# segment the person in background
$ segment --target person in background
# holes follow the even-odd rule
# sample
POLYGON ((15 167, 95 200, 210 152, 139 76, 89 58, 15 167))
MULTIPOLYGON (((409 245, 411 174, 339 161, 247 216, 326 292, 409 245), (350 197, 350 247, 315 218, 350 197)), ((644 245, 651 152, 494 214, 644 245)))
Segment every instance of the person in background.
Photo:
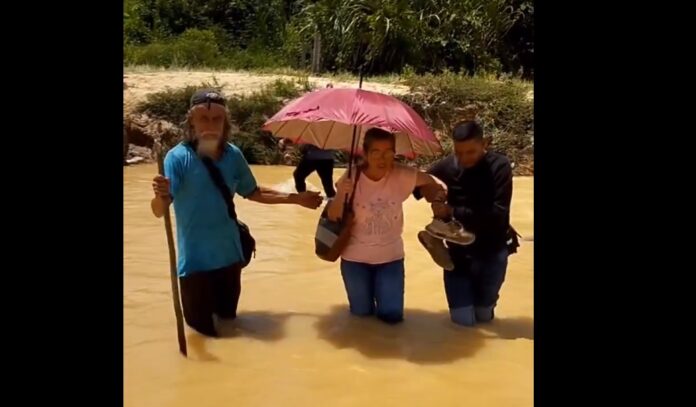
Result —
POLYGON ((301 144, 299 147, 301 158, 293 174, 296 189, 299 193, 306 191, 306 179, 312 172, 316 171, 321 181, 324 192, 328 198, 333 198, 336 194, 334 187, 333 175, 334 165, 334 152, 331 150, 324 150, 310 144, 301 144))
POLYGON ((289 139, 283 138, 278 141, 278 146, 280 151, 283 155, 283 162, 287 165, 292 165, 293 161, 293 157, 292 150, 293 142, 289 139))
MULTIPOLYGON (((324 150, 310 144, 300 144, 298 147, 301 157, 293 175, 297 192, 302 192, 306 191, 306 179, 312 172, 316 171, 321 181, 326 196, 330 199, 334 197, 336 193, 333 180, 334 160, 334 152, 331 150, 324 150)), ((283 139, 279 141, 279 146, 282 152, 286 153, 284 157, 287 161, 289 157, 287 151, 294 143, 289 139, 283 139)), ((328 83, 325 88, 333 88, 333 83, 328 83)))
MULTIPOLYGON (((487 322, 492 320, 507 269, 511 231, 515 233, 510 224, 510 207, 513 189, 511 164, 506 156, 487 150, 482 127, 475 120, 459 122, 454 128, 452 135, 454 152, 435 163, 428 172, 445 183, 447 187, 447 201, 437 200, 432 203, 434 217, 441 219, 454 219, 475 236, 475 242, 465 246, 449 242, 446 248, 442 240, 426 235, 427 241, 422 243, 436 261, 450 257, 455 269, 444 271, 444 285, 451 318, 456 324, 471 326, 478 322, 487 322)), ((416 190, 414 194, 418 200, 422 191, 416 190)))
MULTIPOLYGON (((303 192, 307 190, 306 179, 312 172, 316 171, 320 179, 327 198, 333 198, 336 194, 334 187, 333 175, 334 165, 334 154, 332 150, 323 150, 311 144, 300 144, 298 147, 301 157, 293 173, 295 184, 296 192, 303 192)), ((282 139, 279 143, 280 150, 287 153, 288 148, 295 144, 289 139, 282 139)))
POLYGON ((258 185, 245 158, 239 148, 229 142, 231 135, 231 122, 225 98, 215 89, 203 89, 195 92, 190 102, 190 106, 185 123, 185 141, 170 149, 164 160, 164 175, 155 176, 153 182, 154 197, 151 202, 151 210, 156 217, 162 217, 166 208, 173 203, 176 220, 178 267, 183 313, 187 324, 201 334, 214 337, 218 335, 213 316, 223 319, 234 319, 237 314, 237 307, 241 291, 241 265, 244 260, 237 223, 230 218, 226 202, 210 176, 206 165, 216 166, 232 196, 236 194, 253 201, 268 204, 295 204, 311 209, 317 209, 323 200, 316 192, 303 192, 295 194, 286 194, 258 185))

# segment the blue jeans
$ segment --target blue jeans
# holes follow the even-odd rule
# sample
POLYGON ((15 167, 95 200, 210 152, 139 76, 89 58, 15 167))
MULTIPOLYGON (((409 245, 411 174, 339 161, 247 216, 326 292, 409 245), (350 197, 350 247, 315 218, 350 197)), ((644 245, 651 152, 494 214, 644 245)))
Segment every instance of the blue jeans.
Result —
POLYGON ((508 252, 506 247, 492 254, 484 257, 477 256, 466 259, 460 258, 454 259, 455 269, 451 271, 444 271, 444 283, 451 319, 458 324, 470 326, 477 322, 487 322, 493 319, 494 311, 505 276, 508 262, 508 252))
POLYGON ((364 316, 376 314, 378 318, 387 323, 397 323, 403 321, 404 303, 404 259, 377 265, 348 261, 341 259, 341 271, 348 298, 351 313, 355 315, 364 316))

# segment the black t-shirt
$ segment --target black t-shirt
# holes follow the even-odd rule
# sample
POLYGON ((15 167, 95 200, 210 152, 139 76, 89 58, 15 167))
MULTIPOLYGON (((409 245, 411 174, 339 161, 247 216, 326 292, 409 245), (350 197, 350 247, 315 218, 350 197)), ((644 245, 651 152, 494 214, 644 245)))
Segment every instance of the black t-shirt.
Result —
POLYGON ((334 154, 332 150, 324 150, 311 144, 302 144, 299 146, 299 150, 303 157, 310 160, 334 160, 334 154))
MULTIPOLYGON (((470 246, 450 245, 454 252, 459 252, 471 254, 479 254, 490 253, 505 247, 507 231, 510 225, 510 207, 512 196, 512 169, 508 158, 500 153, 492 152, 487 152, 476 166, 466 169, 460 166, 455 156, 450 155, 433 164, 428 172, 443 181, 448 187, 448 204, 454 208, 454 217, 463 224, 466 229, 476 234, 476 241, 470 246)), ((413 194, 420 200, 419 190, 413 194)))

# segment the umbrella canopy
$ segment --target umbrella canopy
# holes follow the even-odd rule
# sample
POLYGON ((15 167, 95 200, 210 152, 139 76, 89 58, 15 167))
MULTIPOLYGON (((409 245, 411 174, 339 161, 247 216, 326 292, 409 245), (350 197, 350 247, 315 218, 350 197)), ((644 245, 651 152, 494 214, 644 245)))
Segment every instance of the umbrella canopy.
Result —
POLYGON ((358 138, 356 152, 360 153, 365 132, 371 128, 376 127, 392 132, 396 137, 396 154, 411 158, 420 155, 437 155, 442 149, 437 139, 421 117, 408 105, 391 96, 361 89, 326 88, 312 92, 290 102, 264 124, 263 129, 269 131, 276 137, 289 139, 296 143, 305 143, 314 145, 320 148, 351 151, 354 126, 358 128, 356 134, 358 138))

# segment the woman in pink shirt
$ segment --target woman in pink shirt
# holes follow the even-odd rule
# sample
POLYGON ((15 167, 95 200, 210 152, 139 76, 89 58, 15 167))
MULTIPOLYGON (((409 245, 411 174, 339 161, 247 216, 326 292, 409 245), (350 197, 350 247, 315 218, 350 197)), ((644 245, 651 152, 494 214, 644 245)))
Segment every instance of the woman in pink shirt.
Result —
POLYGON ((442 188, 434 178, 423 172, 394 162, 395 148, 395 138, 393 134, 377 128, 367 130, 364 139, 363 149, 366 158, 365 163, 357 168, 361 173, 359 177, 348 178, 346 172, 339 181, 336 198, 329 204, 328 215, 331 220, 337 220, 342 216, 345 199, 353 189, 353 179, 358 179, 353 202, 354 221, 349 242, 341 255, 341 270, 352 314, 363 316, 376 314, 378 318, 388 323, 397 323, 403 320, 404 296, 404 274, 403 213, 402 204, 412 193, 416 187, 431 185, 426 191, 434 194, 436 190, 442 188))

